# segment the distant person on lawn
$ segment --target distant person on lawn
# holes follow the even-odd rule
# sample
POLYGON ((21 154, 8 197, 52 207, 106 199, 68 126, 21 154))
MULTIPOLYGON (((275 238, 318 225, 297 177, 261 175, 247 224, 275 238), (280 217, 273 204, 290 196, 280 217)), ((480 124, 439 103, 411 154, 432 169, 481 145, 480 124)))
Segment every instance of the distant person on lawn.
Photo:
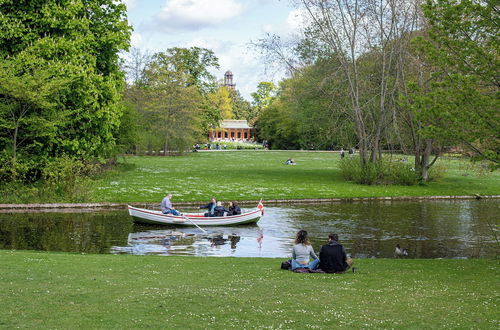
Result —
POLYGON ((308 239, 308 233, 304 230, 300 230, 296 235, 295 244, 292 250, 292 263, 291 261, 292 270, 299 268, 307 268, 312 270, 316 269, 320 261, 314 251, 308 239), (314 261, 309 261, 311 257, 314 261))
POLYGON ((347 258, 346 252, 343 246, 338 243, 338 235, 333 233, 328 235, 329 240, 328 244, 322 246, 320 250, 320 259, 319 268, 327 273, 340 273, 344 272, 352 266, 353 262, 352 258, 347 258))
POLYGON ((181 213, 179 212, 172 206, 171 199, 174 196, 170 193, 168 193, 164 198, 161 203, 161 210, 163 214, 171 214, 177 216, 181 215, 181 213))
POLYGON ((242 211, 241 210, 241 209, 236 201, 233 201, 229 203, 229 207, 227 215, 229 216, 236 215, 240 215, 242 211))
POLYGON ((208 209, 208 213, 207 211, 204 215, 206 217, 211 217, 215 216, 215 209, 217 205, 217 203, 216 198, 212 198, 211 203, 210 201, 207 205, 201 206, 200 205, 200 209, 208 209))

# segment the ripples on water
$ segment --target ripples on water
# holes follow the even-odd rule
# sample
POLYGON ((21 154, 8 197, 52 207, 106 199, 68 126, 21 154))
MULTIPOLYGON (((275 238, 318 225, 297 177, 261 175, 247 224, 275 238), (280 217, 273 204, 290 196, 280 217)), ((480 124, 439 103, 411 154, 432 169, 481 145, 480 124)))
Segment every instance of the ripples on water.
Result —
POLYGON ((257 224, 232 227, 205 227, 209 234, 204 234, 194 227, 164 227, 133 224, 126 211, 104 211, 69 213, 0 213, 0 249, 18 249, 94 253, 137 254, 256 257, 289 257, 295 233, 300 229, 308 230, 315 252, 326 242, 328 233, 333 232, 338 234, 348 253, 356 258, 393 257, 395 244, 407 247, 412 258, 459 258, 496 257, 499 252, 499 245, 495 237, 499 236, 500 201, 494 200, 470 201, 439 201, 364 203, 352 203, 266 207, 265 215, 257 224))

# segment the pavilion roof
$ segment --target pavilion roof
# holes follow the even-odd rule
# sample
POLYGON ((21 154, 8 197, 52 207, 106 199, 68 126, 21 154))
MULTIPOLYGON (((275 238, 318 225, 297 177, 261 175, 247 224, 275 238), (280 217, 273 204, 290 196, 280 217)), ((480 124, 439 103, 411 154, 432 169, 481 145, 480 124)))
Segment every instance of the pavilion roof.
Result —
POLYGON ((229 128, 238 129, 243 129, 241 128, 249 129, 253 127, 249 126, 247 120, 223 120, 220 125, 220 128, 224 128, 229 129, 229 128))

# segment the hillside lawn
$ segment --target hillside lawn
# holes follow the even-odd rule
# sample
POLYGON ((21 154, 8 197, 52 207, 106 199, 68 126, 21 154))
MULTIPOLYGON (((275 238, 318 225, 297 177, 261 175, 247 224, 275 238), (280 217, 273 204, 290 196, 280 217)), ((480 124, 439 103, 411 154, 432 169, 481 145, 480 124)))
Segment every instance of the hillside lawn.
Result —
POLYGON ((499 303, 500 289, 500 261, 488 259, 455 260, 437 259, 433 260, 371 259, 355 260, 359 272, 340 274, 298 274, 279 269, 280 259, 134 256, 126 255, 90 255, 2 250, 0 254, 1 265, 0 272, 0 329, 33 328, 60 329, 83 328, 146 328, 213 329, 282 328, 297 329, 312 328, 331 329, 340 327, 359 328, 396 328, 415 329, 438 328, 468 328, 497 329, 500 325, 499 303))
MULTIPOLYGON (((340 156, 337 152, 243 151, 219 151, 190 153, 184 156, 171 157, 153 156, 129 156, 120 159, 120 165, 113 170, 102 175, 93 182, 86 201, 97 202, 159 202, 166 192, 172 192, 174 196, 173 202, 186 201, 208 201, 213 195, 222 200, 237 200, 327 198, 371 197, 396 196, 429 196, 500 195, 500 173, 487 171, 465 159, 439 159, 435 167, 446 170, 442 178, 424 185, 407 186, 389 185, 367 186, 344 181, 339 169, 340 156), (283 165, 288 157, 292 157, 298 164, 293 166, 283 165)), ((394 158, 401 159, 402 155, 395 155, 394 158)))

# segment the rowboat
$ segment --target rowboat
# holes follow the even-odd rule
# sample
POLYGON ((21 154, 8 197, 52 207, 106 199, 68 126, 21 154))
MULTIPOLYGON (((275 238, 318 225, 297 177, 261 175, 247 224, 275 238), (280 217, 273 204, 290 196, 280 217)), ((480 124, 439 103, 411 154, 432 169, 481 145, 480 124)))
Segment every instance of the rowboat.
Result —
POLYGON ((137 208, 129 205, 128 208, 129 213, 133 218, 134 222, 139 223, 154 224, 177 225, 195 226, 199 225, 212 226, 223 226, 245 224, 258 222, 264 213, 264 208, 261 200, 256 208, 238 215, 219 217, 205 217, 203 213, 188 213, 181 216, 175 216, 171 214, 164 214, 160 211, 137 208))

